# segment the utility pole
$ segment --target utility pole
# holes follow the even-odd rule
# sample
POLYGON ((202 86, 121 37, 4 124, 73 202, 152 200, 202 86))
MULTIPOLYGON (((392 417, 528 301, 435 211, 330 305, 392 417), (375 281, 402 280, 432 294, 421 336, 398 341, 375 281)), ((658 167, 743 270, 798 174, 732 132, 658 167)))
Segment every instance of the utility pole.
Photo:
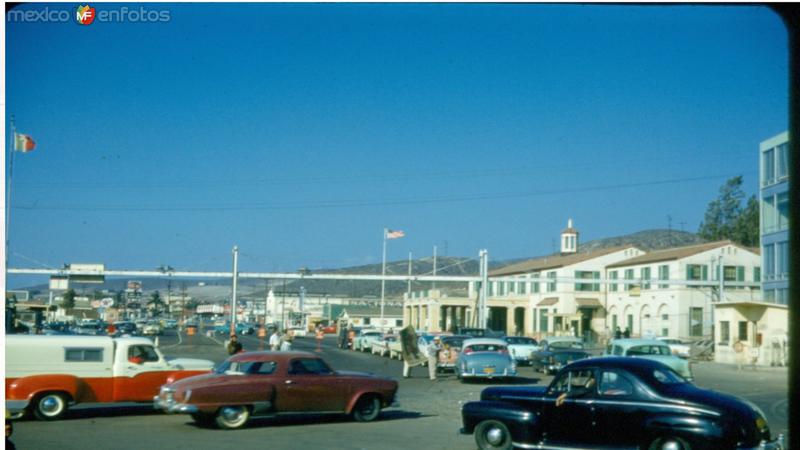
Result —
POLYGON ((234 336, 236 332, 235 326, 236 324, 236 314, 237 298, 238 276, 238 246, 234 246, 232 251, 233 255, 233 262, 232 285, 231 308, 230 333, 230 336, 234 336))
POLYGON ((281 307, 281 322, 279 330, 285 328, 285 312, 286 290, 286 280, 284 277, 283 282, 282 304, 281 307))
POLYGON ((479 266, 481 282, 481 288, 479 292, 478 310, 476 314, 478 318, 477 322, 477 326, 485 329, 487 321, 487 309, 486 305, 488 285, 488 251, 484 249, 479 252, 479 258, 480 262, 479 266))
MULTIPOLYGON (((437 270, 437 247, 435 244, 433 247, 433 276, 436 276, 437 270)), ((436 290, 436 283, 434 280, 432 283, 432 290, 436 290)))
POLYGON ((185 316, 186 294, 186 283, 184 282, 181 286, 181 324, 183 325, 185 322, 185 316))
POLYGON ((171 275, 168 275, 168 293, 166 303, 166 307, 169 314, 167 315, 171 318, 172 318, 171 303, 171 275))
POLYGON ((407 298, 410 299, 411 297, 412 290, 411 289, 411 281, 410 277, 412 274, 412 252, 409 252, 408 267, 408 272, 409 278, 407 286, 407 298))

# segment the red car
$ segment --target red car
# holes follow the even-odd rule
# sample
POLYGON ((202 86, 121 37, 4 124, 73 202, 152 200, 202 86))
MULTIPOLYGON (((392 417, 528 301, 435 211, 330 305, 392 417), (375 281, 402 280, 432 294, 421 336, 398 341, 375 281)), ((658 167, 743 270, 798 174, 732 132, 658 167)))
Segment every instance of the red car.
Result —
POLYGON ((309 413, 330 412, 349 414, 357 421, 372 421, 378 417, 382 408, 398 405, 394 402, 399 384, 394 380, 365 373, 336 371, 317 355, 307 352, 247 352, 232 356, 211 373, 187 378, 162 386, 159 395, 154 398, 155 406, 169 413, 188 413, 201 425, 215 424, 224 429, 234 429, 242 427, 253 417, 267 417, 287 413, 305 412, 309 413))

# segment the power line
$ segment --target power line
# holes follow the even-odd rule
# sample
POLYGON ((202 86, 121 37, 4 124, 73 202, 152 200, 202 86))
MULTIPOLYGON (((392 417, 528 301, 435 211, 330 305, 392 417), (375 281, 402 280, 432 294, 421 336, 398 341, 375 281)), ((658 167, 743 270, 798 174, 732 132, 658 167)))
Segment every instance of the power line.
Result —
MULTIPOLYGON (((512 168, 449 170, 415 172, 411 173, 379 175, 368 174, 340 176, 321 176, 287 177, 283 178, 274 176, 232 180, 189 180, 146 184, 139 180, 126 183, 110 180, 97 180, 93 182, 80 181, 66 182, 23 182, 16 185, 31 188, 54 187, 72 189, 153 189, 211 187, 237 187, 324 184, 344 184, 391 183, 415 180, 435 181, 453 178, 501 176, 505 177, 517 174, 530 174, 541 167, 519 166, 512 168)), ((599 161, 587 161, 570 164, 567 169, 548 170, 552 173, 573 173, 583 169, 594 169, 605 166, 617 167, 621 165, 629 167, 635 164, 646 163, 653 164, 674 161, 685 161, 686 157, 681 154, 674 157, 623 159, 618 158, 599 161)), ((738 157, 749 157, 750 155, 732 155, 728 153, 711 153, 703 152, 700 159, 693 159, 694 163, 706 160, 717 161, 724 156, 727 162, 738 157)))
POLYGON ((263 204, 256 203, 188 206, 122 206, 92 205, 51 206, 34 204, 30 205, 14 205, 13 209, 28 210, 79 211, 84 210, 114 212, 138 211, 142 212, 155 211, 224 211, 247 210, 291 210, 381 206, 393 206, 491 200, 556 195, 594 191, 602 191, 638 187, 684 183, 724 178, 729 178, 736 175, 712 175, 630 183, 625 183, 568 188, 527 192, 506 192, 457 196, 447 196, 426 198, 385 200, 353 200, 318 202, 302 202, 263 204))

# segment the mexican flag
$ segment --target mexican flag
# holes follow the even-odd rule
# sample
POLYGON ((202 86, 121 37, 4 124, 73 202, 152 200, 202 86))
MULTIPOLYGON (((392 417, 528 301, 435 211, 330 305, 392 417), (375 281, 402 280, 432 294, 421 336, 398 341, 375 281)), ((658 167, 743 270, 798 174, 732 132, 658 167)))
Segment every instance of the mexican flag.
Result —
POLYGON ((26 153, 34 150, 36 144, 34 140, 30 136, 23 134, 15 133, 14 139, 15 141, 14 150, 26 153))

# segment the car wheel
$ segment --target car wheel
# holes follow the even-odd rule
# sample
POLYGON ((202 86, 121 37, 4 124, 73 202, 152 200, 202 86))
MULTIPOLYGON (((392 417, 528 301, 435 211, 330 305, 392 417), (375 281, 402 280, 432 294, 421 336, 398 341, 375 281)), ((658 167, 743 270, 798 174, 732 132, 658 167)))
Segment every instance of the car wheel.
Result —
POLYGON ((691 446, 684 440, 680 438, 676 437, 661 437, 654 440, 647 448, 649 450, 691 450, 691 446))
POLYGON ((510 433, 506 425, 501 422, 494 420, 486 420, 478 424, 475 430, 475 440, 480 450, 509 450, 513 447, 510 433))
POLYGON ((378 398, 374 396, 366 396, 359 399, 353 411, 353 416, 356 421, 361 422, 368 422, 377 418, 380 413, 380 402, 378 398))
POLYGON ((249 419, 250 412, 247 406, 224 406, 219 409, 215 418, 216 424, 223 429, 236 429, 245 425, 249 419))
POLYGON ((61 393, 49 392, 38 397, 34 404, 34 413, 35 417, 41 420, 58 420, 64 416, 68 408, 67 397, 61 393))

